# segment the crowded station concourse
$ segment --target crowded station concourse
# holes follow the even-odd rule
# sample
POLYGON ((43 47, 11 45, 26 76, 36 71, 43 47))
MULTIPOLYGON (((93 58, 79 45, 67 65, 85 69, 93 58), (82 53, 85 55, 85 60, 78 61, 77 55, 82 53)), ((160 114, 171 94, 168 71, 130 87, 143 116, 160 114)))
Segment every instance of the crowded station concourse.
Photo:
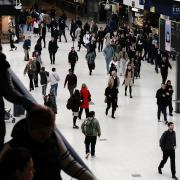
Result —
MULTIPOLYGON (((98 22, 94 19, 79 17, 75 19, 64 12, 57 14, 54 6, 48 13, 37 7, 33 9, 22 9, 19 17, 18 28, 25 38, 17 43, 11 38, 18 36, 11 32, 10 43, 2 44, 1 59, 5 55, 10 67, 39 105, 34 104, 24 97, 25 102, 21 100, 11 102, 23 105, 27 111, 26 116, 17 116, 15 125, 9 121, 5 121, 6 127, 5 145, 0 154, 0 176, 4 170, 3 163, 10 162, 16 159, 15 152, 21 160, 11 172, 16 174, 15 180, 27 176, 31 180, 51 176, 53 180, 60 178, 67 180, 71 178, 87 180, 95 179, 102 180, 120 179, 127 180, 138 178, 149 180, 170 179, 168 178, 178 179, 180 162, 179 144, 180 116, 175 112, 176 76, 176 60, 169 52, 158 49, 158 35, 153 33, 149 24, 145 22, 144 28, 131 28, 126 22, 121 23, 116 13, 109 15, 107 23, 98 22), (59 145, 55 140, 56 134, 52 131, 54 127, 58 128, 90 170, 78 164, 69 153, 65 154, 67 150, 63 143, 59 145), (24 162, 29 167, 31 175, 26 174, 25 169, 21 170, 24 162), (53 163, 49 171, 43 173, 43 168, 53 163), (41 154, 35 154, 44 147, 48 149, 41 154), (60 153, 57 153, 57 147, 61 147, 60 153), (59 168, 58 157, 62 163, 59 168), (61 177, 57 175, 62 168, 61 177), (166 163, 168 156, 172 160, 166 163), (47 163, 43 157, 47 157, 47 163), (24 22, 22 17, 27 18, 24 22), (171 169, 168 167, 171 162, 171 169), (27 132, 23 130, 27 127, 27 132), (27 143, 32 144, 33 148, 27 143)), ((6 108, 13 108, 12 104, 8 102, 1 84, 0 92, 6 108)), ((4 79, 1 74, 0 80, 4 79)))

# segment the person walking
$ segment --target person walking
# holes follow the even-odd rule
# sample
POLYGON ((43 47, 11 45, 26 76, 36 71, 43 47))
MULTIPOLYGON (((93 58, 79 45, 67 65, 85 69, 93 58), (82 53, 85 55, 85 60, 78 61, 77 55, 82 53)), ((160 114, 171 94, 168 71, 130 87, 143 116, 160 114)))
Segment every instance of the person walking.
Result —
POLYGON ((11 48, 10 51, 13 51, 13 49, 17 50, 17 48, 14 44, 14 41, 15 35, 13 31, 12 32, 10 28, 8 31, 9 33, 10 47, 11 48))
POLYGON ((120 70, 120 76, 124 76, 126 68, 126 64, 128 60, 128 55, 125 48, 124 47, 120 53, 120 60, 119 64, 120 70))
POLYGON ((25 53, 24 61, 28 61, 29 59, 29 53, 31 46, 31 36, 28 36, 27 40, 26 38, 23 44, 24 53, 25 53))
POLYGON ((91 95, 88 89, 86 84, 84 83, 83 83, 80 91, 81 101, 79 114, 78 118, 79 117, 80 120, 81 118, 81 114, 82 116, 83 109, 85 109, 86 117, 86 118, 88 117, 89 109, 89 103, 91 100, 91 95))
POLYGON ((118 91, 115 87, 114 89, 113 86, 111 82, 109 80, 108 85, 108 86, 105 90, 105 103, 107 103, 107 107, 105 113, 107 117, 108 113, 108 112, 111 106, 112 106, 112 112, 111 116, 114 120, 115 118, 115 116, 114 116, 117 106, 117 99, 118 91))
POLYGON ((171 86, 171 82, 169 79, 166 83, 166 93, 168 101, 169 113, 170 116, 173 116, 173 111, 172 100, 172 96, 174 91, 172 85, 171 86))
POLYGON ((97 136, 101 137, 101 130, 99 122, 95 117, 95 113, 94 111, 90 111, 88 116, 86 120, 82 123, 81 128, 82 132, 85 136, 85 142, 84 140, 85 144, 86 154, 86 158, 87 160, 90 154, 91 153, 91 157, 94 158, 95 156, 95 149, 97 138, 97 136), (90 150, 90 144, 91 146, 91 151, 90 150))
POLYGON ((98 52, 102 52, 103 48, 104 41, 105 33, 102 26, 101 28, 100 26, 100 28, 97 34, 98 48, 98 52))
POLYGON ((79 90, 76 89, 72 96, 68 99, 68 104, 66 105, 70 107, 68 108, 72 110, 73 118, 73 128, 75 129, 79 129, 79 128, 76 124, 77 119, 79 114, 80 103, 81 99, 79 90))
POLYGON ((45 22, 43 22, 42 27, 41 33, 41 37, 44 43, 44 48, 46 48, 46 26, 47 26, 45 22))
POLYGON ((89 72, 90 77, 92 74, 92 70, 96 69, 95 68, 95 63, 96 53, 90 48, 87 53, 85 59, 86 57, 87 65, 88 63, 89 72))
POLYGON ((76 64, 78 60, 78 56, 77 52, 76 52, 74 47, 72 47, 70 53, 69 51, 68 59, 70 66, 71 64, 71 69, 74 74, 75 63, 76 64))
POLYGON ((74 19, 72 19, 70 25, 69 29, 70 31, 70 35, 72 39, 72 41, 75 41, 75 32, 77 27, 75 21, 74 23, 74 19))
POLYGON ((160 139, 160 146, 163 153, 163 158, 158 167, 158 170, 159 174, 162 174, 162 169, 167 161, 170 156, 171 171, 173 180, 174 179, 177 180, 179 179, 176 177, 175 158, 176 142, 176 134, 174 130, 174 123, 172 122, 168 122, 168 130, 163 133, 160 139))
POLYGON ((65 88, 67 83, 68 83, 68 88, 70 95, 71 96, 72 96, 75 88, 76 88, 77 84, 77 76, 73 73, 72 69, 69 69, 69 74, 66 76, 64 84, 64 88, 65 88))
POLYGON ((60 16, 58 22, 59 20, 59 42, 61 42, 61 36, 63 35, 66 43, 67 41, 66 34, 65 33, 65 29, 67 26, 65 20, 61 17, 60 16))
POLYGON ((166 54, 163 54, 162 57, 162 59, 159 66, 160 68, 162 78, 162 82, 164 85, 166 81, 168 76, 168 68, 172 69, 172 67, 170 63, 169 62, 168 58, 166 54))
POLYGON ((134 73, 133 72, 131 64, 130 63, 127 67, 124 77, 124 79, 123 86, 125 83, 125 96, 127 96, 127 89, 129 85, 129 90, 130 98, 132 98, 132 92, 133 78, 134 73))
POLYGON ((57 96, 58 82, 60 81, 60 77, 59 76, 56 72, 56 68, 52 68, 52 73, 50 75, 50 79, 51 89, 55 90, 54 91, 55 96, 57 96))
POLYGON ((41 67, 40 74, 39 72, 40 76, 40 83, 42 87, 42 95, 45 96, 46 96, 46 91, 48 82, 49 74, 50 73, 45 70, 45 67, 41 67))
POLYGON ((159 123, 160 121, 161 112, 162 112, 164 116, 164 120, 166 124, 168 123, 167 119, 167 115, 166 110, 168 103, 168 97, 165 84, 161 84, 161 88, 157 90, 156 94, 158 109, 157 115, 159 123))
POLYGON ((55 37, 51 37, 51 41, 50 39, 48 48, 50 56, 51 64, 55 64, 55 55, 58 49, 57 43, 54 38, 55 37))
POLYGON ((114 56, 114 50, 112 46, 111 45, 107 45, 105 49, 104 48, 103 53, 105 57, 106 64, 107 74, 109 74, 109 65, 111 61, 113 56, 114 56))

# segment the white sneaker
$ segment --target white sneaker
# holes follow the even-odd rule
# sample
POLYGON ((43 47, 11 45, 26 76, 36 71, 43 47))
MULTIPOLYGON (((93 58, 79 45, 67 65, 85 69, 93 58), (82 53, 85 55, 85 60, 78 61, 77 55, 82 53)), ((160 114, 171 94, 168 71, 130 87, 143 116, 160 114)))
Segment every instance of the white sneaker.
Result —
POLYGON ((85 157, 87 160, 90 154, 91 153, 89 153, 87 153, 85 157))

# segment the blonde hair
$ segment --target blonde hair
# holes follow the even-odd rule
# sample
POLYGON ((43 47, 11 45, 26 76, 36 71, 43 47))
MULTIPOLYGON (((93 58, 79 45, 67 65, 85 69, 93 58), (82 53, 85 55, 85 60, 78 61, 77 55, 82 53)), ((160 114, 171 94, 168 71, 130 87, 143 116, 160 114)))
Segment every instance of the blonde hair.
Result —
POLYGON ((84 82, 81 87, 82 88, 87 88, 87 86, 84 82))

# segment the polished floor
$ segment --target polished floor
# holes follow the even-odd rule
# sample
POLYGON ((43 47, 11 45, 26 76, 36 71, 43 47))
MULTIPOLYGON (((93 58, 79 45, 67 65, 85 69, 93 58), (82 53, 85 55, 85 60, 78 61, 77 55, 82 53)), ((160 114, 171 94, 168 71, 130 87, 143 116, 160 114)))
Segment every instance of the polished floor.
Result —
MULTIPOLYGON (((157 172, 157 167, 162 155, 159 145, 159 139, 164 130, 167 128, 163 122, 158 123, 156 115, 157 110, 155 94, 161 83, 161 79, 160 74, 155 74, 153 66, 145 62, 142 63, 141 78, 136 80, 133 89, 133 99, 124 96, 124 86, 120 86, 119 91, 119 107, 116 112, 116 119, 111 119, 111 117, 105 115, 104 91, 107 83, 108 77, 106 74, 105 61, 102 53, 97 53, 96 64, 96 68, 92 76, 89 76, 88 69, 85 58, 86 49, 82 48, 81 52, 78 52, 79 60, 74 71, 78 78, 78 88, 80 88, 82 83, 86 83, 91 93, 94 104, 90 106, 90 110, 94 110, 96 113, 96 117, 100 123, 102 131, 102 135, 101 139, 97 141, 96 152, 96 158, 86 160, 85 157, 84 137, 80 130, 74 130, 72 127, 72 112, 66 109, 66 103, 69 96, 68 90, 63 88, 64 80, 69 68, 68 59, 68 53, 71 49, 72 43, 69 34, 67 30, 68 40, 66 44, 62 36, 62 42, 58 43, 59 47, 58 53, 56 55, 56 64, 55 66, 60 76, 60 80, 57 99, 58 113, 56 122, 57 126, 81 157, 86 163, 99 180, 129 180, 133 179, 152 180, 167 180, 171 178, 169 160, 163 170, 163 175, 159 175, 157 172), (134 176, 141 176, 139 177, 132 177, 134 176)), ((23 71, 25 67, 26 63, 23 59, 24 57, 22 43, 19 42, 17 51, 9 51, 10 49, 9 45, 3 45, 4 51, 11 66, 14 71, 28 89, 29 89, 29 82, 28 77, 23 75, 23 71)), ((168 116, 168 120, 174 122, 177 134, 177 149, 176 153, 177 177, 179 173, 180 161, 180 151, 178 145, 180 141, 180 115, 174 114, 173 118, 168 116)), ((43 64, 49 72, 53 66, 51 65, 47 48, 42 50, 42 58, 43 64)), ((41 87, 35 89, 32 94, 41 105, 43 102, 41 92, 41 87)), ((175 82, 175 62, 171 62, 173 67, 172 72, 170 69, 168 79, 171 79, 174 86, 175 82)), ((6 140, 10 140, 10 134, 13 124, 7 121, 7 135, 6 140)), ((37 39, 32 34, 32 43, 31 54, 37 39)), ((85 117, 83 113, 82 120, 78 120, 77 124, 80 126, 85 117)), ((69 180, 71 178, 63 175, 65 180, 69 180)), ((47 42, 50 38, 49 32, 47 36, 47 42)), ((120 77, 122 85, 123 79, 124 78, 120 77)), ((77 47, 77 41, 74 46, 77 47)))

